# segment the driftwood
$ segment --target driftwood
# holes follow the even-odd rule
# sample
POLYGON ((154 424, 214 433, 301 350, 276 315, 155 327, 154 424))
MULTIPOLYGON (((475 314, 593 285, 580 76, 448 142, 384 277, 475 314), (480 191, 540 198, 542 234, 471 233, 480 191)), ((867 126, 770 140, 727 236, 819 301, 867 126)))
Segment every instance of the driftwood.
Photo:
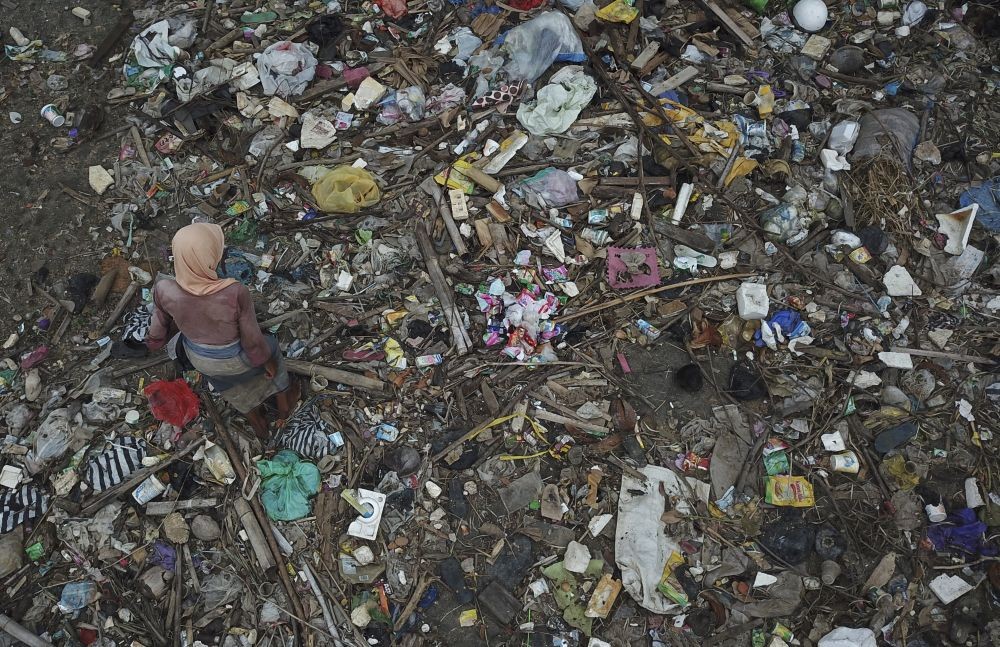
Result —
MULTIPOLYGON (((270 521, 257 494, 247 501, 263 532, 264 537, 275 563, 279 565, 275 570, 278 575, 285 593, 294 611, 292 624, 295 634, 295 644, 306 644, 306 626, 302 619, 308 617, 298 594, 285 567, 283 558, 271 529, 270 521)), ((249 473, 225 423, 220 416, 213 400, 206 394, 202 394, 202 400, 206 411, 215 426, 217 435, 231 462, 240 482, 246 482, 249 477, 249 473)))
POLYGON ((246 533, 261 570, 266 571, 277 565, 268 545, 264 532, 257 521, 247 501, 240 496, 233 500, 233 506, 246 533))
POLYGON ((468 253, 468 249, 457 225, 454 219, 449 204, 445 201, 442 188, 436 183, 432 177, 427 177, 418 187, 429 195, 433 200, 440 213, 450 237, 459 255, 464 255, 468 253))
POLYGON ((319 375, 329 380, 350 386, 380 392, 384 390, 385 385, 381 380, 350 372, 305 361, 287 359, 285 363, 288 370, 299 375, 312 376, 319 375))
POLYGON ((138 282, 133 280, 127 288, 120 299, 115 308, 100 330, 100 334, 103 335, 110 331, 115 325, 122 314, 138 290, 138 282))

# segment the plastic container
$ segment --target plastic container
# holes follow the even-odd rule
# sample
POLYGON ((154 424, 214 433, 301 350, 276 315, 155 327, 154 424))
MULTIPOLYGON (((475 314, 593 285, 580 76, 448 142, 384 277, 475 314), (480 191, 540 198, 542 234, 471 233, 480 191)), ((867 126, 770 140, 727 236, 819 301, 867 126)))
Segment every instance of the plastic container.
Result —
POLYGON ((161 481, 157 474, 153 474, 137 486, 132 495, 135 501, 141 505, 143 505, 155 499, 164 493, 167 487, 165 483, 161 481))
POLYGON ((65 117, 60 114, 57 108, 54 104, 48 104, 43 106, 40 112, 41 116, 47 120, 53 127, 62 127, 66 122, 65 117))

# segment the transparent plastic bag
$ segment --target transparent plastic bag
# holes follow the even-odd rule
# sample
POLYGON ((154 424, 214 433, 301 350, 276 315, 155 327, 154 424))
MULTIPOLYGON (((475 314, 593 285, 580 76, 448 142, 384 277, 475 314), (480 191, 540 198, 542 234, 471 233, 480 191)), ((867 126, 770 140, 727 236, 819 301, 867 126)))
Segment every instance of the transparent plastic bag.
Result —
POLYGON ((510 30, 504 38, 503 49, 512 57, 506 68, 511 80, 523 80, 533 84, 555 61, 582 62, 586 60, 581 41, 573 25, 567 16, 558 12, 546 12, 510 30))
POLYGON ((355 213, 362 209, 378 203, 381 197, 379 188, 369 171, 348 166, 341 166, 322 176, 312 187, 312 192, 318 206, 322 211, 332 213, 355 213))

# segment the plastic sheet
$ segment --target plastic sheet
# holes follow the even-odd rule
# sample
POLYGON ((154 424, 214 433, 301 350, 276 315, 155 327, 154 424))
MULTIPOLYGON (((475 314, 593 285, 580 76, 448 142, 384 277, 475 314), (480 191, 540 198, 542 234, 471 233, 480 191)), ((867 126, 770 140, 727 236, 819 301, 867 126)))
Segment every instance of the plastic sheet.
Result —
POLYGON ((535 202, 539 208, 558 207, 577 201, 579 197, 577 183, 566 171, 550 167, 540 171, 533 176, 525 179, 513 186, 514 192, 527 198, 529 202, 535 202))
POLYGON ((167 20, 161 20, 151 25, 141 32, 132 42, 129 54, 123 67, 123 73, 128 84, 146 90, 151 90, 170 77, 175 63, 181 52, 180 48, 170 44, 170 28, 167 20))

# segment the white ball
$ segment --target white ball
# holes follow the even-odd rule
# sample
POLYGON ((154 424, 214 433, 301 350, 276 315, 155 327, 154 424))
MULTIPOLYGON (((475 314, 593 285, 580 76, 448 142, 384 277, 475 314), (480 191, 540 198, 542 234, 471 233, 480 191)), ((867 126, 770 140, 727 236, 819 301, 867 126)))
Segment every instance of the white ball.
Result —
POLYGON ((823 28, 828 18, 828 10, 826 4, 821 0, 800 0, 794 7, 792 12, 796 23, 805 31, 810 32, 816 32, 823 28))

